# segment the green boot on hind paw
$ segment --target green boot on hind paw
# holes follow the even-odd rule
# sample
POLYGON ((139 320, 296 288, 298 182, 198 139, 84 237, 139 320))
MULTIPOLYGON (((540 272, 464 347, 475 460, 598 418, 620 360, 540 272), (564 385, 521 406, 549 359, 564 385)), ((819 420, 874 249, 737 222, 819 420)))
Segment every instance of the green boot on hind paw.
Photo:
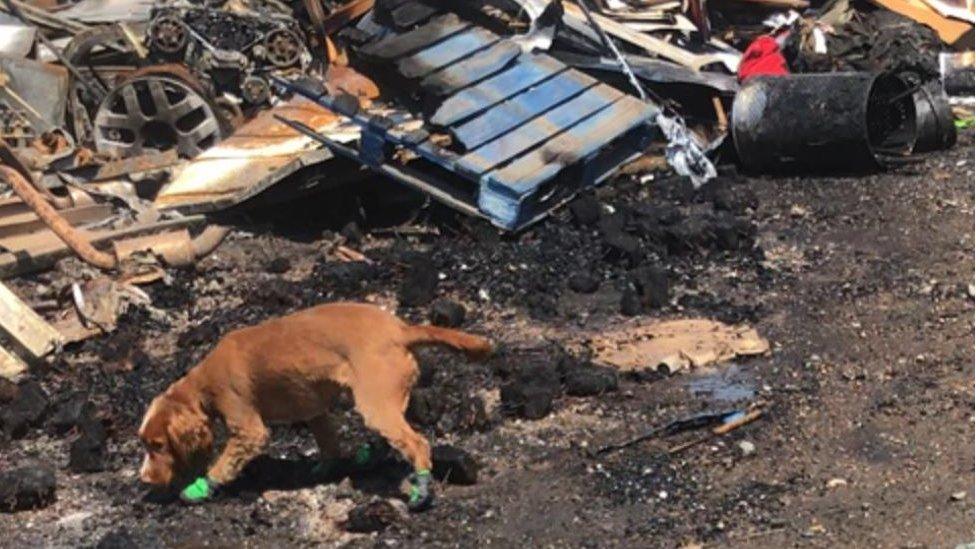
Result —
POLYGON ((430 507, 433 501, 433 493, 431 483, 431 474, 427 469, 414 472, 409 478, 410 488, 407 504, 409 510, 414 512, 423 511, 430 507))

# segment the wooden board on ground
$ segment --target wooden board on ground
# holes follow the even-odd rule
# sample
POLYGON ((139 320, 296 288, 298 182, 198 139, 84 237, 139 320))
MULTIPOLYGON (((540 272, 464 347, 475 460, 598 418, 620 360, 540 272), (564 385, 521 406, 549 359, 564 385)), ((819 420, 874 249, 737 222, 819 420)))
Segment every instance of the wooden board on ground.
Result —
POLYGON ((46 355, 58 347, 62 340, 62 335, 19 298, 4 284, 0 282, 0 329, 27 351, 32 359, 37 359, 46 355))
POLYGON ((27 369, 27 364, 22 360, 4 348, 0 346, 0 377, 5 378, 12 381, 16 381, 27 369))

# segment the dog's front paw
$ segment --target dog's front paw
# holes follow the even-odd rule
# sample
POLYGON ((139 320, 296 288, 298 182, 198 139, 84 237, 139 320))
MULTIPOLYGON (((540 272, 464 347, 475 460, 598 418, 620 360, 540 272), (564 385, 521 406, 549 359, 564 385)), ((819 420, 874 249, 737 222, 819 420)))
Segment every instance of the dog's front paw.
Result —
POLYGON ((433 493, 431 483, 431 474, 429 470, 421 470, 411 474, 409 479, 410 487, 407 504, 410 511, 417 512, 425 510, 430 507, 433 501, 433 493))
POLYGON ((185 488, 180 493, 180 498, 184 503, 191 504, 196 504, 204 502, 212 498, 216 489, 216 485, 210 481, 205 477, 199 477, 192 483, 185 488))

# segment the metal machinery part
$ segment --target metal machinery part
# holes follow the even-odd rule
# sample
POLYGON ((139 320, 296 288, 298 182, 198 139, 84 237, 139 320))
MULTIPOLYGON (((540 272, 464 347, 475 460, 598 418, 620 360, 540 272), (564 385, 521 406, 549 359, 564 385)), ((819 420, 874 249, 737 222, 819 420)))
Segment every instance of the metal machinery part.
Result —
POLYGON ((254 75, 246 77, 241 87, 242 95, 243 99, 249 103, 254 104, 260 104, 266 102, 270 97, 271 91, 269 83, 263 78, 254 75))
POLYGON ((300 60, 301 55, 305 49, 301 39, 296 33, 288 29, 282 28, 273 30, 266 35, 264 41, 265 57, 267 61, 279 68, 286 68, 297 64, 300 60))
POLYGON ((173 78, 152 75, 135 77, 111 91, 98 108, 94 123, 94 142, 97 150, 128 157, 154 151, 164 151, 175 147, 181 156, 192 158, 221 139, 221 127, 214 107, 199 93, 185 83, 173 78))
POLYGON ((305 69, 311 61, 311 55, 297 21, 289 13, 274 11, 230 11, 206 0, 162 6, 154 11, 149 30, 149 56, 157 62, 181 64, 188 67, 205 91, 204 96, 210 99, 217 108, 221 119, 234 126, 244 119, 248 109, 267 104, 272 92, 267 79, 269 74, 293 68, 305 69))
POLYGON ((17 148, 26 147, 38 137, 38 133, 23 114, 17 110, 8 107, 7 105, 0 103, 0 141, 4 141, 12 147, 17 148))
POLYGON ((149 35, 151 46, 165 53, 172 54, 181 52, 187 45, 189 41, 189 35, 183 23, 174 15, 163 15, 154 19, 151 23, 149 31, 149 35))

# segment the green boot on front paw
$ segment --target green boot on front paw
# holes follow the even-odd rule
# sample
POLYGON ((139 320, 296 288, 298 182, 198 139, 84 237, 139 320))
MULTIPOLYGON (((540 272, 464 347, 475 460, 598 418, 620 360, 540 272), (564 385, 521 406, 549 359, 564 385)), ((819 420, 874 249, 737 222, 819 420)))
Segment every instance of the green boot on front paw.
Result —
POLYGON ((407 504, 409 510, 415 512, 422 511, 430 507, 433 501, 433 494, 430 471, 425 469, 417 471, 409 476, 409 481, 410 487, 407 504))
POLYGON ((184 503, 191 504, 196 504, 204 502, 212 498, 216 490, 216 484, 210 481, 205 477, 199 477, 192 483, 185 488, 180 493, 180 498, 184 503))

